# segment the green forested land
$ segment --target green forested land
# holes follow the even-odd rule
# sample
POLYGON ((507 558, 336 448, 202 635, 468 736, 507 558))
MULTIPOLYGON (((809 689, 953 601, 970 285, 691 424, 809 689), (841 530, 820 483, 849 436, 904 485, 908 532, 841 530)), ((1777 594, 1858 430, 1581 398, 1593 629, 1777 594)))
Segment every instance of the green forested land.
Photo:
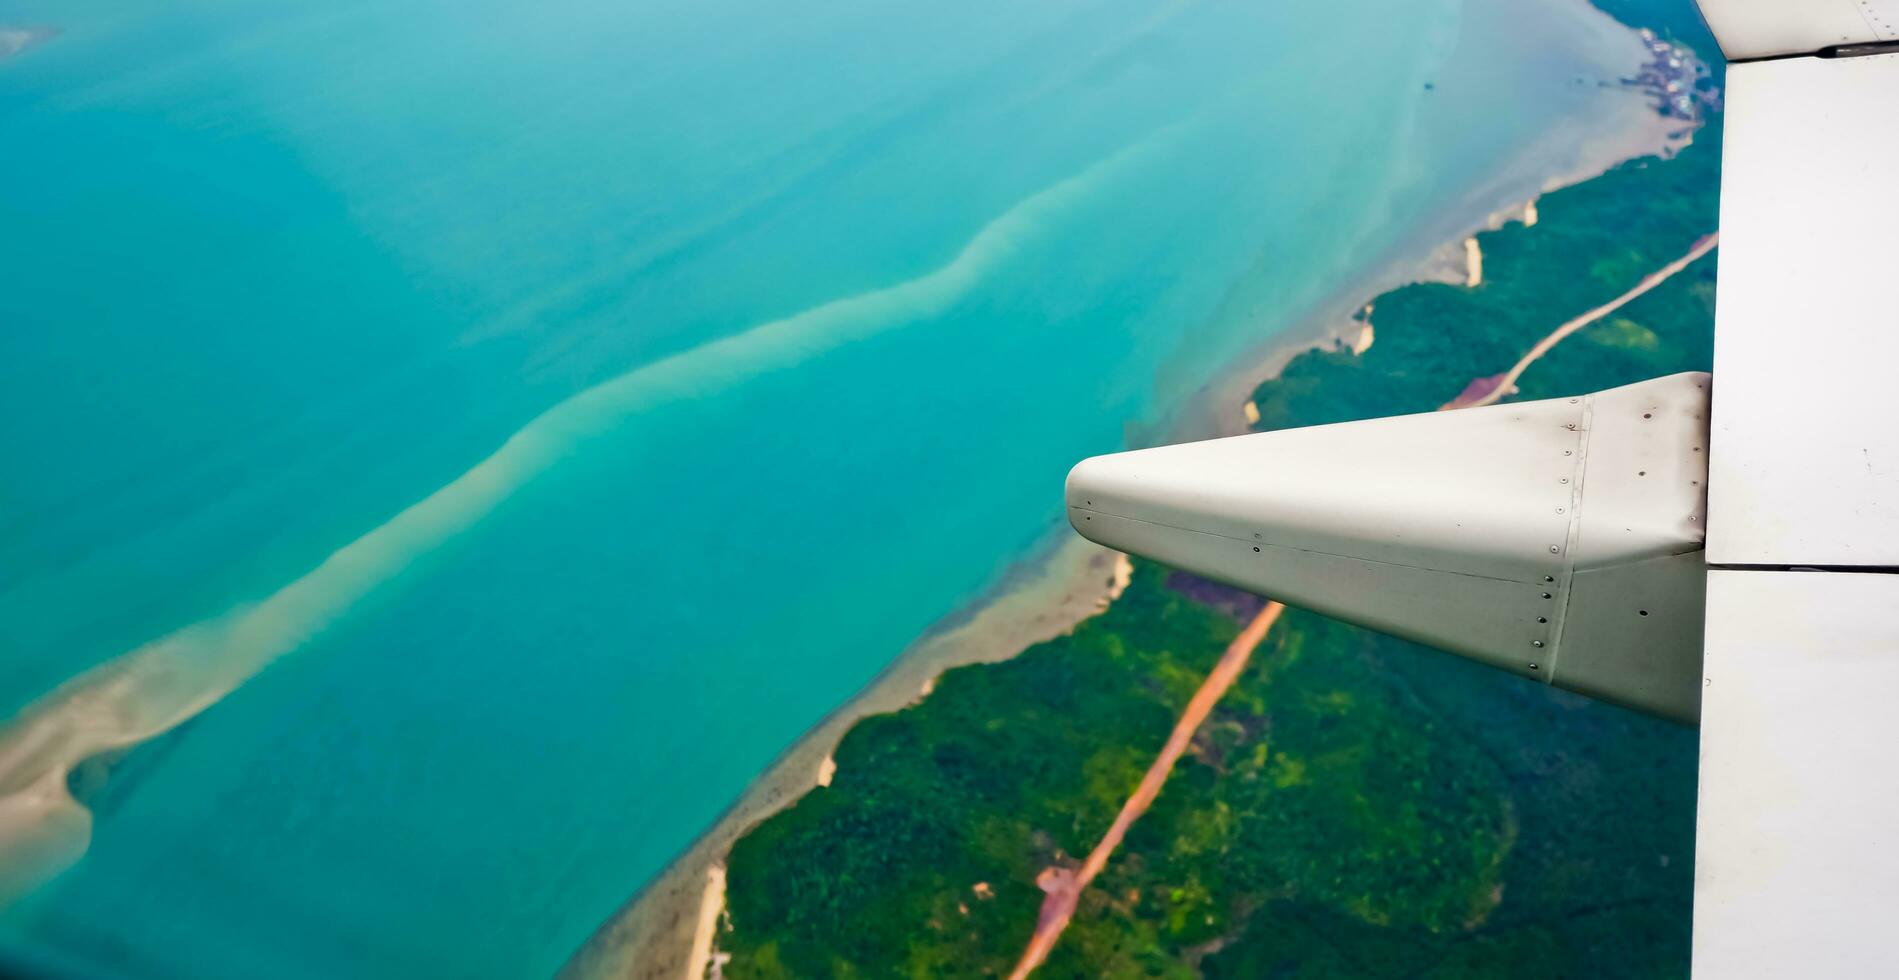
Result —
MULTIPOLYGON (((1515 223, 1477 236, 1484 256, 1485 282, 1475 289, 1440 283, 1413 284, 1385 294, 1374 302, 1375 344, 1362 356, 1340 348, 1302 354, 1254 394, 1262 430, 1433 410, 1452 399, 1472 379, 1502 373, 1558 324, 1621 295, 1647 274, 1686 253, 1698 238, 1716 229, 1721 126, 1718 116, 1696 133, 1694 143, 1671 160, 1640 159, 1580 185, 1546 195, 1538 201, 1539 223, 1531 228, 1515 223)), ((1714 255, 1710 255, 1616 313, 1573 336, 1531 367, 1519 381, 1523 399, 1571 394, 1629 383, 1665 373, 1711 367, 1714 255)))
MULTIPOLYGON (((1101 617, 1010 662, 951 670, 924 705, 855 726, 839 749, 836 780, 744 837, 731 854, 729 976, 987 976, 1006 971, 1028 939, 1042 897, 1032 881, 1045 866, 1083 856, 1103 832, 1155 754, 1180 710, 1236 631, 1238 621, 1165 587, 1163 569, 1142 563, 1129 590, 1101 617)), ((1161 796, 1088 895, 1043 976, 1187 976, 1213 945, 1273 921, 1271 949, 1325 972, 1333 941, 1327 917, 1368 930, 1346 976, 1373 962, 1406 971, 1490 916, 1522 832, 1509 789, 1515 760, 1494 757, 1412 690, 1409 675, 1380 675, 1377 658, 1426 654, 1320 618, 1293 613, 1281 621, 1245 675, 1208 721, 1161 796), (1300 916, 1296 939, 1278 917, 1300 916)))
MULTIPOLYGON (((1041 977, 1681 977, 1687 974, 1696 746, 1694 733, 1307 613, 1288 611, 1082 904, 1041 977)), ((1107 613, 1006 663, 953 669, 921 705, 859 722, 840 745, 836 779, 742 837, 729 859, 728 977, 971 977, 1004 974, 1025 945, 1042 898, 1033 879, 1050 864, 1077 863, 1103 832, 1246 612, 1248 601, 1141 562, 1132 585, 1107 613)), ((1617 295, 1715 228, 1720 124, 1714 119, 1676 159, 1641 161, 1539 201, 1540 223, 1481 235, 1488 281, 1476 289, 1434 284, 1408 286, 1376 299, 1376 345, 1362 357, 1338 350, 1308 352, 1256 392, 1264 429, 1436 409, 1473 378, 1501 372, 1554 325, 1617 295)), ((1713 260, 1705 259, 1613 316, 1571 337, 1522 377, 1523 399, 1582 392, 1711 364, 1713 260)))
MULTIPOLYGON (((1678 977, 1686 974, 1693 821, 1693 734, 1307 613, 1289 611, 1207 723, 1157 801, 1089 892, 1041 977, 1678 977)), ((1164 569, 1142 562, 1131 587, 1107 613, 1006 663, 951 670, 922 705, 859 723, 840 746, 836 779, 745 836, 731 853, 726 977, 970 977, 1003 975, 1026 943, 1041 900, 1033 878, 1052 863, 1076 863, 1099 838, 1238 623, 1169 587, 1164 569)))
POLYGON ((740 840, 730 858, 729 908, 736 932, 724 941, 735 957, 727 976, 979 976, 1005 970, 1030 933, 1041 896, 1032 881, 1059 854, 1083 854, 1109 822, 1165 738, 1175 716, 1238 628, 1231 620, 1154 586, 1152 570, 1143 569, 1140 584, 1088 626, 1001 664, 948 671, 922 706, 862 721, 849 732, 836 753, 838 770, 831 787, 814 791, 740 840), (989 883, 996 897, 983 901, 972 889, 979 882, 989 883))

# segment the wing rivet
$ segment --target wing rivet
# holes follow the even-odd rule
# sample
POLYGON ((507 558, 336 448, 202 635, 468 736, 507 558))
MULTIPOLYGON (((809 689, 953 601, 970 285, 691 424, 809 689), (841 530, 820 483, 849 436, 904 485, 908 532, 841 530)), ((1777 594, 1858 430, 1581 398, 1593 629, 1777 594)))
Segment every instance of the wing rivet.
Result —
POLYGON ((1534 670, 1538 670, 1538 664, 1533 662, 1528 664, 1529 669, 1534 670))
POLYGON ((1532 647, 1542 648, 1544 645, 1544 641, 1540 640, 1532 640, 1532 647))
POLYGON ((1557 545, 1552 545, 1548 547, 1551 554, 1560 554, 1560 547, 1557 545))

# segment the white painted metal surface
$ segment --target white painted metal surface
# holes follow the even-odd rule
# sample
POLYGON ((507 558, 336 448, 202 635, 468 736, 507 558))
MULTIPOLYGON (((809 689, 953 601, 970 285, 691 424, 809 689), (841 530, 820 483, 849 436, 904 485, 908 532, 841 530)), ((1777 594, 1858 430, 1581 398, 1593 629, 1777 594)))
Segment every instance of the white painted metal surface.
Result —
POLYGON ((1737 59, 1809 53, 1828 47, 1899 40, 1899 0, 1700 0, 1699 7, 1727 57, 1737 59))
POLYGON ((1899 738, 1899 574, 1736 571, 1713 570, 1709 577, 1694 923, 1694 974, 1698 979, 1899 977, 1899 943, 1892 934, 1892 919, 1899 910, 1899 784, 1891 759, 1899 738))
POLYGON ((1803 58, 1729 67, 1717 314, 1708 558, 1711 563, 1781 565, 1899 565, 1899 425, 1894 425, 1893 404, 1899 385, 1899 86, 1899 54, 1844 59, 1803 58))
MULTIPOLYGON (((1728 566, 1708 573, 1693 970, 1697 978, 1899 977, 1899 950, 1888 925, 1899 906, 1899 779, 1892 778, 1891 752, 1899 736, 1899 537, 1899 430, 1891 421, 1899 350, 1899 188, 1899 54, 1835 59, 1799 58, 1729 67, 1709 504, 1708 561, 1728 566)), ((1899 19, 1893 0, 1869 0, 1861 12, 1886 40, 1899 19)), ((1788 3, 1815 31, 1833 15, 1829 6, 1788 3)), ((1718 32, 1723 11, 1765 5, 1722 1, 1703 5, 1718 32)))
POLYGON ((1090 539, 1298 605, 1455 652, 1517 674, 1690 722, 1698 705, 1708 375, 1684 374, 1586 396, 1297 429, 1096 457, 1076 465, 1066 486, 1070 522, 1090 539))

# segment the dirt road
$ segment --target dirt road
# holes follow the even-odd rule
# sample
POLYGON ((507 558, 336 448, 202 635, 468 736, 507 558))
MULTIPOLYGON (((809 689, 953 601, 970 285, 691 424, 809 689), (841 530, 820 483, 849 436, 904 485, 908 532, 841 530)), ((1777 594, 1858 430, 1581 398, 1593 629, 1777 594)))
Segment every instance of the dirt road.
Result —
POLYGON ((1615 299, 1562 324, 1541 340, 1508 371, 1485 390, 1476 383, 1457 399, 1445 405, 1444 409, 1478 407, 1493 404, 1513 390, 1517 381, 1528 367, 1568 336, 1606 316, 1656 287, 1717 247, 1720 235, 1718 231, 1698 240, 1687 253, 1643 279, 1634 287, 1615 299))
POLYGON ((1010 980, 1023 980, 1045 960, 1073 915, 1080 895, 1104 867, 1130 827, 1153 803, 1179 757, 1184 753, 1198 727, 1240 674, 1257 646, 1283 611, 1282 604, 1270 601, 1231 643, 1183 711, 1165 745, 1098 844, 1078 871, 1051 866, 1038 877, 1038 883, 1047 893, 1028 947, 1012 972, 1010 980))

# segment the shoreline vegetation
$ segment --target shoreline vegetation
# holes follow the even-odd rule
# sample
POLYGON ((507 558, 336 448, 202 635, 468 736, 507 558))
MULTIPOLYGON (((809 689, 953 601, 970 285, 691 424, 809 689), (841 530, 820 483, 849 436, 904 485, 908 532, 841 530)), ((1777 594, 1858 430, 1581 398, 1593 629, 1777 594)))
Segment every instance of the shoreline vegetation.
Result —
POLYGON ((1517 381, 1533 364, 1567 338, 1627 305, 1686 269, 1719 246, 1719 232, 1714 232, 1696 241, 1687 253, 1647 276, 1628 291, 1615 299, 1566 322, 1540 340, 1506 372, 1500 375, 1473 380, 1456 399, 1442 406, 1444 410, 1492 405, 1518 392, 1517 381))
MULTIPOLYGON (((1669 975, 1686 962, 1686 903, 1692 865, 1693 736, 1293 610, 1248 673, 1205 726, 1148 818, 1088 897, 1043 975, 1253 975, 1297 959, 1301 976, 1389 972, 1400 964, 1433 963, 1446 975, 1587 958, 1640 975, 1669 975), (1524 821, 1599 808, 1614 762, 1645 773, 1623 814, 1524 846, 1524 821), (1605 901, 1569 939, 1552 931, 1574 901, 1534 908, 1564 891, 1558 872, 1605 878, 1605 901), (1278 888, 1220 883, 1239 832, 1278 852, 1244 868, 1278 888), (1579 871, 1566 853, 1580 846, 1587 864, 1615 833, 1669 873, 1634 882, 1634 851, 1579 871), (1516 743, 1469 726, 1501 713, 1503 735, 1549 725, 1578 744, 1516 743), (1277 789, 1288 801, 1227 799, 1224 783, 1277 789), (1355 736, 1338 735, 1339 719, 1356 712, 1355 736), (1327 843, 1298 838, 1321 824, 1327 843)), ((1058 531, 990 593, 919 640, 872 683, 780 756, 714 826, 602 927, 563 969, 562 977, 796 976, 1001 973, 1028 941, 1042 896, 1034 880, 1105 828, 1200 677, 1261 601, 1128 560, 1058 531), (934 798, 948 775, 1031 761, 1042 777, 976 791, 981 807, 934 798), (1000 849, 1012 874, 954 882, 957 866, 1000 849), (1039 715, 1064 701, 1040 736, 1019 715, 1039 715), (902 919, 932 927, 913 937, 893 925, 902 919), (1091 677, 1062 672, 1085 660, 1091 677)), ((1542 194, 1498 210, 1493 186, 1471 195, 1455 233, 1417 242, 1356 282, 1184 405, 1174 433, 1199 437, 1437 408, 1473 378, 1494 377, 1548 331, 1557 312, 1600 304, 1713 229, 1719 112, 1693 126, 1662 112, 1588 142, 1582 159, 1549 170, 1542 194)), ((1704 368, 1711 355, 1712 263, 1705 260, 1545 356, 1522 380, 1525 398, 1610 386, 1669 371, 1704 368)), ((1663 25, 1665 35, 1697 40, 1693 25, 1663 25)), ((1632 24, 1626 1, 1596 5, 1632 24)))

